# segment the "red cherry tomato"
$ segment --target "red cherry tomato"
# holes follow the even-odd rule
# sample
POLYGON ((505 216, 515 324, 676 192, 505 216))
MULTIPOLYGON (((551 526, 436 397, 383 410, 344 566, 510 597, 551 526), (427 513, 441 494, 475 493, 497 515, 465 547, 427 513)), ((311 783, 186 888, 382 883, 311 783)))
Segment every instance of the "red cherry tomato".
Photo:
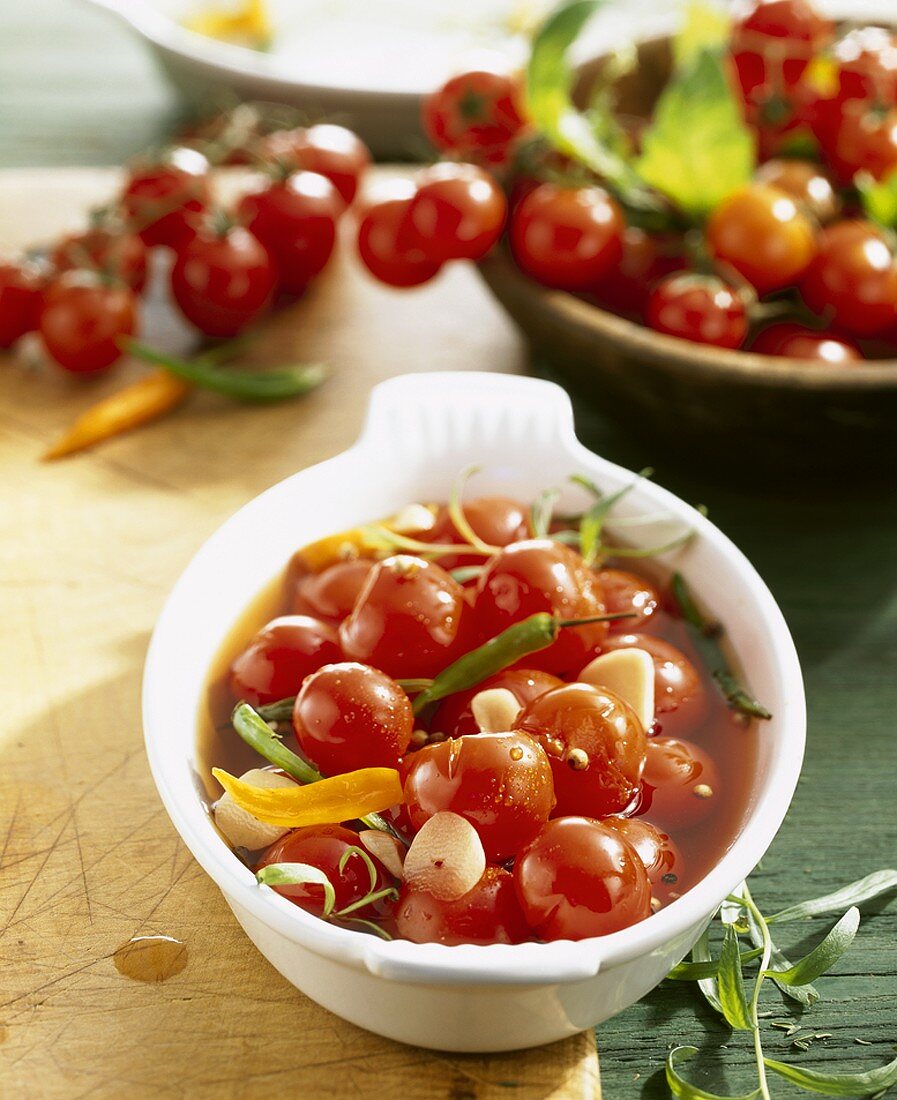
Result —
MULTIPOLYGON (((537 612, 551 612, 563 621, 605 615, 605 604, 599 579, 578 553, 571 548, 547 539, 516 542, 492 557, 478 581, 474 606, 477 625, 484 638, 493 637, 511 625, 537 612)), ((521 658, 520 667, 534 668, 561 674, 578 672, 607 634, 607 623, 594 623, 586 625, 562 628, 556 641, 546 648, 521 658)))
POLYGON ((123 285, 112 285, 92 273, 71 271, 52 281, 44 293, 39 328, 46 349, 55 362, 72 373, 95 374, 108 368, 124 354, 118 342, 134 334, 137 327, 137 306, 133 292, 123 285))
POLYGON ((257 184, 239 200, 237 209, 239 217, 272 255, 276 263, 279 286, 288 294, 301 294, 307 286, 325 267, 332 253, 336 237, 336 224, 344 206, 339 193, 329 179, 314 172, 298 171, 281 181, 266 180, 257 184))
POLYGON ((817 256, 801 281, 800 292, 808 306, 816 312, 830 316, 833 322, 849 333, 860 336, 876 335, 891 327, 897 319, 897 265, 894 254, 883 232, 869 222, 857 219, 835 223, 823 230, 817 256))
POLYGON ((550 821, 532 843, 516 860, 514 870, 515 887, 526 919, 539 938, 545 940, 569 939, 576 940, 613 933, 637 923, 650 915, 651 890, 646 870, 634 847, 616 831, 599 822, 580 817, 568 817, 550 821))
POLYGON ((328 776, 369 767, 394 767, 409 746, 413 725, 413 714, 408 696, 390 677, 367 665, 346 662, 324 666, 306 678, 297 697, 293 714, 293 726, 302 752, 328 776))
POLYGON ((340 635, 345 656, 374 666, 397 678, 430 678, 448 666, 458 655, 465 602, 463 589, 439 566, 414 557, 399 555, 376 564, 369 574, 351 614, 340 624, 340 635))
POLYGON ((548 818, 554 804, 551 767, 543 750, 532 738, 517 732, 504 734, 481 734, 426 746, 412 755, 404 785, 405 801, 413 827, 418 830, 435 813, 451 811, 467 819, 478 832, 489 861, 499 862, 512 857, 535 836, 548 818))
MULTIPOLYGON (((483 497, 465 501, 463 505, 464 516, 475 534, 485 542, 493 546, 506 546, 529 537, 529 508, 519 501, 503 497, 483 497)), ((443 544, 466 542, 465 538, 458 532, 447 508, 441 507, 433 527, 417 536, 423 541, 443 544)), ((441 566, 448 570, 463 566, 484 564, 481 555, 444 555, 438 560, 441 566)))
POLYGON ((442 162, 426 170, 419 179, 417 192, 408 209, 407 228, 422 251, 431 259, 441 263, 455 259, 480 260, 496 244, 503 230, 507 213, 507 204, 504 194, 492 176, 477 165, 442 162))
POLYGON ((101 225, 66 237, 58 243, 51 256, 51 261, 56 271, 88 269, 121 281, 138 293, 144 289, 147 277, 147 247, 137 234, 101 225))
POLYGON ((358 236, 358 249, 361 260, 374 277, 390 286, 406 288, 421 285, 434 277, 442 265, 426 252, 422 243, 418 242, 408 226, 409 210, 416 190, 410 181, 403 181, 393 188, 394 196, 369 206, 360 221, 358 236))
POLYGON ((661 596, 656 587, 644 578, 627 571, 609 568, 599 570, 598 576, 601 584, 608 613, 630 613, 638 617, 623 619, 609 624, 609 634, 628 633, 638 629, 650 629, 652 618, 661 606, 661 596))
POLYGON ((747 311, 743 300, 734 290, 717 277, 692 274, 676 274, 661 280, 650 294, 646 308, 646 321, 651 328, 665 334, 700 343, 733 349, 741 346, 747 333, 747 311))
POLYGON ((370 152, 358 136, 347 128, 332 124, 318 124, 311 127, 277 131, 261 139, 257 152, 261 158, 283 162, 292 167, 320 174, 331 181, 346 205, 352 204, 362 177, 371 164, 370 152))
POLYGON ((839 123, 824 142, 823 150, 827 162, 843 186, 851 185, 857 173, 864 172, 879 180, 897 168, 897 107, 882 111, 861 101, 850 101, 844 105, 839 123))
POLYGON ((485 680, 474 688, 450 696, 440 703, 429 724, 431 729, 453 738, 481 733, 471 710, 472 699, 481 691, 497 688, 503 688, 512 692, 522 709, 534 699, 554 688, 562 686, 563 681, 547 672, 533 669, 518 668, 505 670, 485 680))
POLYGON ((811 60, 834 36, 834 23, 817 12, 807 0, 754 0, 733 24, 730 45, 742 89, 748 95, 760 86, 769 86, 776 90, 790 89, 797 84, 811 60))
POLYGON ((734 193, 715 209, 708 220, 706 231, 707 243, 717 259, 729 264, 753 285, 760 295, 793 282, 804 272, 815 254, 815 232, 811 221, 789 194, 764 184, 753 183, 734 193))
POLYGON ((22 336, 38 327, 42 303, 42 285, 37 269, 32 265, 25 263, 0 262, 0 348, 8 348, 22 336))
POLYGON ((858 345, 848 338, 834 333, 809 329, 796 324, 782 323, 765 328, 752 343, 750 351, 759 354, 817 361, 834 365, 844 365, 863 360, 864 356, 858 345))
POLYGON ((494 163, 507 155, 507 148, 525 126, 519 107, 522 95, 519 79, 509 74, 478 70, 460 74, 450 79, 438 89, 424 98, 422 106, 422 118, 425 134, 437 149, 494 163))
POLYGON ((121 200, 122 208, 134 232, 138 233, 147 246, 163 245, 177 249, 193 236, 197 217, 205 210, 210 198, 208 181, 209 163, 201 153, 194 149, 180 147, 171 150, 157 163, 136 166, 131 170, 121 200))
POLYGON ((350 614, 374 564, 370 559, 359 558, 334 563, 318 573, 304 574, 296 580, 291 599, 293 613, 310 615, 337 624, 350 614))
POLYGON ((835 43, 833 54, 838 67, 838 91, 837 100, 841 105, 852 99, 865 100, 889 106, 897 102, 897 37, 883 27, 861 26, 852 29, 835 43))
POLYGON ((683 861, 680 851, 669 835, 642 818, 608 817, 603 820, 602 824, 618 833, 634 847, 645 867, 655 896, 665 901, 671 892, 678 895, 681 891, 680 881, 683 874, 683 861))
POLYGON ((650 634, 640 633, 612 634, 601 646, 602 652, 634 647, 643 649, 651 655, 655 668, 655 714, 661 716, 664 728, 694 727, 706 713, 708 701, 701 679, 694 665, 683 653, 666 640, 650 634))
POLYGON ((623 810, 636 796, 645 760, 646 735, 634 711, 621 699, 607 690, 582 683, 569 683, 541 695, 527 705, 517 723, 518 729, 536 740, 545 750, 551 766, 556 800, 555 817, 573 814, 600 817, 623 810))
POLYGON ((790 158, 770 159, 758 168, 755 177, 757 181, 786 193, 813 216, 821 225, 830 222, 838 215, 841 205, 841 200, 825 170, 813 161, 790 158))
POLYGON ((634 315, 642 313, 652 287, 662 278, 685 267, 680 245, 660 237, 650 235, 638 228, 627 225, 622 235, 622 256, 618 265, 609 271, 593 288, 598 304, 620 314, 634 315))
POLYGON ((622 254, 623 216, 617 203, 600 187, 565 188, 544 182, 528 193, 514 209, 511 217, 509 239, 514 258, 523 272, 543 285, 570 290, 591 289, 619 264, 622 254))
MULTIPOLYGON (((265 851, 257 869, 276 863, 302 863, 318 868, 326 874, 334 889, 335 897, 334 910, 340 910, 362 899, 371 891, 369 870, 365 861, 354 853, 347 858, 343 871, 338 870, 340 861, 349 847, 360 847, 358 834, 340 825, 321 825, 295 829, 265 851)), ((323 915, 324 891, 322 886, 315 884, 298 884, 271 887, 277 892, 307 911, 319 916, 323 915)), ((392 880, 381 866, 371 857, 378 872, 377 890, 385 888, 392 880)), ((351 915, 365 917, 378 915, 382 907, 375 904, 374 913, 367 907, 356 911, 351 915)))
POLYGON ((202 228, 179 252, 171 274, 172 294, 182 314, 205 335, 218 338, 234 337, 266 311, 272 300, 277 280, 274 264, 267 250, 251 232, 239 226, 220 230, 202 228))
POLYGON ((508 871, 496 866, 488 866, 478 884, 461 897, 452 901, 443 901, 407 883, 402 888, 394 913, 397 931, 401 938, 418 943, 466 944, 521 943, 532 937, 522 913, 514 888, 513 877, 508 871))
POLYGON ((258 707, 297 694, 306 676, 326 665, 343 659, 336 632, 332 626, 304 615, 290 615, 274 619, 255 635, 247 647, 233 662, 229 676, 229 685, 232 696, 258 707))
POLYGON ((667 737, 649 738, 640 800, 637 814, 647 814, 659 827, 674 831, 692 827, 704 819, 723 797, 717 767, 705 751, 689 741, 667 737))

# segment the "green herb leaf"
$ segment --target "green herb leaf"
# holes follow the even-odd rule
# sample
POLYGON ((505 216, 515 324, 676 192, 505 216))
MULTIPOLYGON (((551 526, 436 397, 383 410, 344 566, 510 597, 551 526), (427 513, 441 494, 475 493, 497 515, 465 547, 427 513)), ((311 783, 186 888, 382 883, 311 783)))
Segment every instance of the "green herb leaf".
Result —
MULTIPOLYGON (((717 981, 716 976, 698 979, 698 987, 707 1002, 719 1015, 723 1015, 723 1010, 719 998, 717 981)), ((718 971, 718 961, 712 959, 709 942, 709 930, 706 928, 692 949, 691 956, 694 963, 699 964, 715 963, 718 971)))
POLYGON ((636 164, 636 169, 644 181, 655 188, 691 218, 701 220, 729 195, 751 179, 756 163, 755 141, 744 121, 721 56, 709 49, 701 49, 689 64, 678 71, 664 89, 658 101, 652 123, 643 137, 642 154, 636 164))
POLYGON ((333 910, 335 903, 335 893, 334 888, 327 876, 321 869, 307 864, 286 862, 271 864, 256 872, 256 879, 262 885, 275 886, 308 884, 319 885, 323 888, 324 896, 323 917, 327 918, 333 910))
POLYGON ((555 487, 542 492, 532 504, 530 512, 530 526, 533 538, 539 539, 547 537, 550 530, 553 513, 553 506, 559 495, 559 490, 555 487))
POLYGON ((256 713, 267 723, 274 722, 291 721, 296 696, 292 696, 269 704, 258 706, 256 713))
POLYGON ((369 893, 373 892, 377 885, 378 877, 378 872, 368 852, 364 849, 355 845, 350 845, 343 852, 338 863, 338 869, 341 876, 343 875, 347 863, 350 858, 355 857, 361 858, 365 864, 369 875, 369 893))
POLYGON ((679 1046, 674 1048, 669 1052, 666 1063, 666 1077, 668 1085, 673 1096, 682 1100, 753 1100, 760 1095, 760 1090, 756 1089, 749 1093, 738 1097, 722 1097, 701 1088, 688 1082, 678 1074, 676 1067, 694 1057, 698 1052, 697 1048, 690 1046, 679 1046))
POLYGON ((885 1065, 870 1071, 853 1074, 830 1074, 785 1064, 768 1058, 763 1058, 766 1067, 793 1084, 807 1091, 818 1093, 830 1097, 860 1097, 875 1096, 897 1084, 897 1058, 885 1065))
MULTIPOLYGON (((779 980, 774 974, 770 974, 773 980, 784 995, 806 1008, 810 1007, 820 999, 819 991, 811 984, 797 985, 793 986, 779 980)), ((788 971, 794 965, 788 957, 779 949, 770 936, 770 963, 775 971, 788 971)), ((763 931, 752 913, 748 910, 748 933, 753 944, 759 947, 763 942, 763 931)), ((766 932, 769 936, 768 920, 766 920, 766 932)))
POLYGON ((766 973, 778 983, 793 986, 806 986, 831 968, 850 946, 857 932, 860 921, 859 909, 851 907, 817 946, 803 958, 786 970, 771 970, 766 973))
POLYGON ((886 228, 897 228, 897 170, 893 170, 881 180, 877 180, 867 172, 858 173, 854 181, 860 196, 865 213, 873 221, 886 228))
POLYGON ((719 8, 697 0, 691 0, 684 8, 682 24, 673 42, 675 65, 681 67, 691 63, 702 50, 720 48, 728 42, 731 22, 726 13, 719 8))
POLYGON ((732 1028, 740 1030, 752 1030, 752 1023, 743 978, 738 938, 732 925, 726 925, 724 941, 719 961, 717 976, 717 990, 724 1017, 732 1028))
MULTIPOLYGON (((718 972, 719 962, 715 960, 711 960, 704 962, 682 962, 672 969, 666 979, 684 981, 698 981, 709 978, 715 977, 718 972)), ((742 964, 756 960, 762 953, 761 949, 756 948, 748 951, 742 951, 740 955, 742 964)))
POLYGON ((789 907, 767 918, 768 924, 783 923, 823 915, 842 910, 845 905, 856 906, 897 889, 897 870, 889 869, 882 869, 833 892, 789 907))

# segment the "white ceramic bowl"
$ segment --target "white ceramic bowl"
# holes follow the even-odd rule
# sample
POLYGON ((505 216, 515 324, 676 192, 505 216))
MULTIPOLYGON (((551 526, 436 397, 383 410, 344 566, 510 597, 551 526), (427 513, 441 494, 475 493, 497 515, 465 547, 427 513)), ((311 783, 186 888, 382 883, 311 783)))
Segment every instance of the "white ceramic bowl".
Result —
MULTIPOLYGON (((445 947, 390 941, 328 925, 258 884, 217 834, 205 808, 196 775, 196 723, 208 667, 233 622, 258 591, 282 570, 294 550, 319 536, 391 513, 408 501, 446 498, 458 470, 473 462, 483 465, 474 490, 531 498, 544 487, 562 484, 571 472, 584 472, 610 491, 631 482, 634 475, 590 453, 575 439, 570 398, 556 385, 532 379, 482 373, 446 373, 395 378, 374 389, 363 435, 347 452, 284 480, 246 505, 205 543, 176 584, 154 631, 145 669, 143 707, 147 752, 159 793, 180 835, 222 892, 252 942, 290 982, 331 1011, 370 1030, 411 1044, 453 1051, 505 1050, 539 1045, 595 1025, 645 995, 687 953, 721 902, 756 867, 786 814, 800 772, 805 738, 805 707, 800 668, 786 624, 766 586, 740 551, 707 520, 665 490, 643 481, 618 505, 621 516, 668 511, 674 524, 694 526, 698 535, 674 559, 703 602, 728 628, 730 642, 753 690, 775 715, 763 725, 756 780, 742 831, 711 873, 676 902, 632 928, 601 938, 540 944, 445 947)), ((577 502, 575 487, 561 507, 577 502)))

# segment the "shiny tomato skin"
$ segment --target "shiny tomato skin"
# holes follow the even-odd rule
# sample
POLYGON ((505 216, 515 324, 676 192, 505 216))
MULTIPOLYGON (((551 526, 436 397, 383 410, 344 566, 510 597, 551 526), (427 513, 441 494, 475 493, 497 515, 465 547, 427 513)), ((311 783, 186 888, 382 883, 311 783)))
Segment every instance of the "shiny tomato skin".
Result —
POLYGON ((261 140, 257 151, 261 158, 287 164, 295 169, 307 170, 326 177, 335 186, 346 206, 353 202, 361 180, 371 165, 371 155, 366 146, 354 132, 342 126, 326 123, 273 132, 261 140))
POLYGON ((368 206, 361 217, 358 234, 358 251, 363 264, 374 277, 387 285, 399 288, 408 288, 421 285, 432 279, 441 269, 441 263, 428 254, 423 245, 409 229, 409 212, 415 191, 413 185, 395 188, 393 196, 368 206))
POLYGON ((477 165, 447 162, 441 162, 424 171, 419 178, 417 190, 408 209, 407 228, 419 248, 432 260, 441 263, 456 259, 479 260, 489 252, 501 236, 507 214, 507 202, 501 189, 490 174, 477 165))
POLYGON ((655 711, 665 731, 693 728, 703 719, 708 707, 707 695, 699 674, 694 665, 685 654, 664 639, 651 634, 641 632, 611 635, 600 648, 602 652, 634 647, 646 650, 653 658, 655 669, 655 711))
POLYGON ((642 818, 632 817, 607 817, 602 820, 602 824, 616 831, 634 847, 646 869, 654 896, 668 901, 670 892, 678 894, 684 866, 682 854, 670 835, 642 818))
POLYGON ((519 702, 521 709, 544 692, 563 685, 563 681, 552 674, 537 669, 516 668, 505 670, 485 680, 473 688, 450 696, 440 703, 430 722, 430 728, 452 738, 478 734, 480 730, 474 718, 471 706, 473 698, 481 691, 498 688, 503 688, 512 692, 519 702))
POLYGON ((232 664, 229 674, 229 687, 234 698, 256 706, 265 705, 297 694, 306 676, 325 665, 342 660, 337 633, 331 625, 303 615, 289 615, 275 618, 259 631, 232 664))
POLYGON ((748 325, 746 305, 739 294, 716 276, 683 273, 669 276, 657 283, 649 296, 645 310, 645 319, 648 326, 658 332, 699 343, 733 349, 740 347, 747 334, 748 325))
POLYGON ((581 817, 564 817, 550 821, 516 861, 513 874, 518 897, 525 917, 539 939, 550 941, 560 939, 578 940, 619 931, 648 917, 651 912, 651 890, 646 870, 634 847, 616 831, 599 822, 581 817))
MULTIPOLYGON (((477 625, 482 637, 489 638, 537 612, 548 612, 565 621, 605 615, 605 605, 599 579, 572 548, 548 539, 533 539, 512 544, 490 559, 477 584, 474 608, 477 625)), ((578 672, 586 662, 588 655, 607 637, 607 623, 600 623, 561 628, 557 639, 547 647, 522 657, 517 667, 535 668, 558 674, 578 672)))
POLYGON ((516 894, 512 874, 499 866, 487 866, 482 879, 467 893, 454 901, 443 901, 407 883, 403 885, 394 913, 398 936, 416 943, 466 944, 521 943, 531 938, 531 932, 523 916, 516 894))
POLYGON ((484 734, 445 741, 422 748, 412 756, 404 784, 405 802, 413 827, 418 830, 435 813, 451 811, 467 819, 479 833, 488 861, 499 862, 511 858, 536 835, 549 816, 554 804, 552 772, 544 751, 532 738, 520 733, 484 734))
POLYGON ((21 264, 0 261, 0 348, 8 348, 24 335, 38 326, 42 302, 42 284, 36 268, 26 263, 21 264))
POLYGON ((268 250, 246 229, 235 227, 220 233, 201 229, 178 253, 171 275, 171 288, 174 299, 183 316, 206 336, 231 339, 264 313, 272 301, 277 281, 276 269, 268 250))
POLYGON ((781 323, 764 329, 752 342, 750 349, 753 353, 814 361, 839 366, 861 361, 865 358, 860 347, 848 337, 836 333, 810 329, 797 324, 781 323))
POLYGON ((525 125, 520 108, 522 92, 520 79, 510 74, 476 69, 453 76, 434 92, 425 97, 422 104, 422 121, 426 136, 437 149, 476 159, 481 156, 490 161, 516 138, 525 125))
POLYGON ((130 225, 148 247, 162 245, 177 250, 192 237, 200 215, 205 211, 210 199, 208 178, 209 162, 199 151, 185 147, 171 149, 158 163, 134 166, 129 176, 121 198, 121 205, 130 225))
MULTIPOLYGON (((276 863, 303 863, 320 869, 327 875, 334 889, 335 897, 334 909, 339 910, 364 898, 370 891, 370 877, 366 862, 356 854, 348 858, 343 871, 339 872, 339 862, 349 847, 360 847, 358 833, 340 825, 316 825, 293 830, 265 851, 256 869, 276 863)), ((324 889, 318 884, 295 884, 271 888, 301 908, 318 916, 323 916, 324 889)), ((385 888, 393 879, 371 856, 379 877, 375 889, 385 888)), ((366 906, 352 915, 367 917, 379 914, 371 913, 366 906)))
POLYGON ((637 795, 646 753, 646 734, 634 711, 621 699, 605 689, 575 681, 544 693, 527 705, 517 723, 518 729, 538 742, 546 752, 552 772, 556 802, 554 817, 576 814, 592 817, 603 817, 623 810, 637 795))
POLYGON ((299 170, 281 181, 265 180, 257 183, 240 200, 237 207, 239 218, 273 256, 277 269, 279 287, 288 294, 301 294, 312 280, 324 269, 333 251, 336 239, 336 225, 343 208, 343 201, 331 181, 320 174, 299 170))
POLYGON ((413 714, 408 696, 390 677, 372 667, 352 662, 325 665, 305 678, 297 697, 293 713, 293 727, 302 751, 326 775, 334 775, 368 767, 395 767, 409 745, 413 727, 413 714))
POLYGON ((897 168, 897 105, 884 112, 861 102, 850 102, 844 105, 839 122, 825 142, 823 148, 826 161, 842 185, 849 188, 858 172, 868 173, 873 179, 880 180, 897 168))
MULTIPOLYGON (((468 523, 476 535, 487 544, 501 547, 527 539, 530 535, 528 506, 515 499, 497 496, 473 498, 463 503, 463 513, 468 523)), ((447 507, 443 506, 439 509, 433 528, 416 536, 423 541, 434 543, 463 543, 467 540, 458 532, 447 507)), ((440 565, 447 570, 474 565, 480 566, 485 563, 482 554, 452 554, 443 556, 438 559, 440 565)))
POLYGON ((341 643, 347 657, 373 666, 396 678, 432 678, 459 656, 464 642, 467 605, 462 587, 436 564, 406 555, 398 555, 377 563, 369 573, 352 612, 340 625, 341 643))
POLYGON ((118 231, 98 226, 77 234, 68 235, 58 243, 51 256, 52 265, 57 272, 81 269, 92 270, 125 283, 138 294, 144 289, 147 278, 148 252, 146 245, 138 234, 122 230, 118 231))
POLYGON ((629 316, 641 315, 653 286, 662 278, 684 268, 685 262, 680 243, 651 235, 636 227, 627 226, 622 233, 622 255, 619 263, 600 280, 593 289, 598 304, 617 313, 629 316))
POLYGON ((617 203, 600 187, 564 188, 544 182, 531 190, 514 208, 510 221, 509 240, 514 259, 524 273, 545 286, 569 290, 587 290, 593 287, 619 263, 622 255, 623 215, 617 203))
POLYGON ((653 618, 661 606, 661 595, 652 583, 639 575, 623 570, 612 568, 603 568, 598 573, 608 614, 621 613, 634 614, 634 618, 623 619, 609 623, 609 634, 630 633, 634 630, 646 630, 651 628, 653 618))
POLYGON ((714 762, 703 749, 686 740, 668 737, 655 737, 648 740, 646 764, 642 778, 642 788, 637 815, 647 815, 658 827, 674 831, 690 828, 700 823, 714 809, 722 795, 718 770, 714 762))
POLYGON ((792 89, 798 82, 815 54, 834 37, 834 24, 815 10, 809 0, 754 0, 739 15, 732 27, 730 47, 743 91, 747 96, 760 87, 769 87, 778 92, 792 89))
POLYGON ((69 271, 54 279, 44 291, 39 323, 39 330, 48 353, 57 364, 71 373, 89 375, 105 371, 125 354, 119 342, 134 334, 138 325, 137 305, 133 292, 125 285, 110 285, 91 273, 82 271, 69 271))
POLYGON ((295 613, 308 615, 337 624, 349 615, 375 563, 371 559, 358 558, 333 563, 317 573, 308 573, 300 576, 295 580, 291 595, 291 610, 295 613))
POLYGON ((758 167, 755 178, 758 182, 775 188, 788 194, 821 224, 831 222, 840 212, 841 200, 824 168, 813 161, 794 158, 770 159, 758 167))

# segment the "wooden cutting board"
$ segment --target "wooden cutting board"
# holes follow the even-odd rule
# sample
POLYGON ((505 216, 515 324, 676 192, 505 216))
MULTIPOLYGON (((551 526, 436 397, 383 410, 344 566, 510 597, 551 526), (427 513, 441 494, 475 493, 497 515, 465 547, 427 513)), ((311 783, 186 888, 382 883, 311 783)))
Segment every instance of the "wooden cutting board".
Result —
MULTIPOLYGON (((308 400, 252 410, 201 394, 167 420, 62 463, 41 464, 40 453, 81 410, 141 370, 131 365, 87 384, 23 358, 0 357, 0 674, 4 707, 0 744, 0 1093, 17 1097, 331 1096, 418 1100, 594 1098, 600 1095, 597 1058, 591 1033, 535 1051, 493 1057, 441 1055, 385 1041, 340 1020, 305 998, 276 973, 246 940, 216 888, 181 843, 158 800, 144 755, 139 705, 140 676, 148 638, 168 590, 201 542, 244 501, 288 474, 340 451, 357 435, 370 386, 395 373, 444 369, 522 370, 525 355, 518 338, 471 271, 459 265, 416 293, 395 293, 368 280, 346 250, 306 299, 274 318, 247 358, 252 361, 327 360, 334 377, 308 400), (114 952, 133 936, 162 934, 183 941, 187 966, 166 981, 149 983, 121 976, 114 963, 114 952)), ((116 185, 113 170, 38 170, 0 171, 0 248, 15 249, 79 225, 88 206, 106 201, 116 185)))

